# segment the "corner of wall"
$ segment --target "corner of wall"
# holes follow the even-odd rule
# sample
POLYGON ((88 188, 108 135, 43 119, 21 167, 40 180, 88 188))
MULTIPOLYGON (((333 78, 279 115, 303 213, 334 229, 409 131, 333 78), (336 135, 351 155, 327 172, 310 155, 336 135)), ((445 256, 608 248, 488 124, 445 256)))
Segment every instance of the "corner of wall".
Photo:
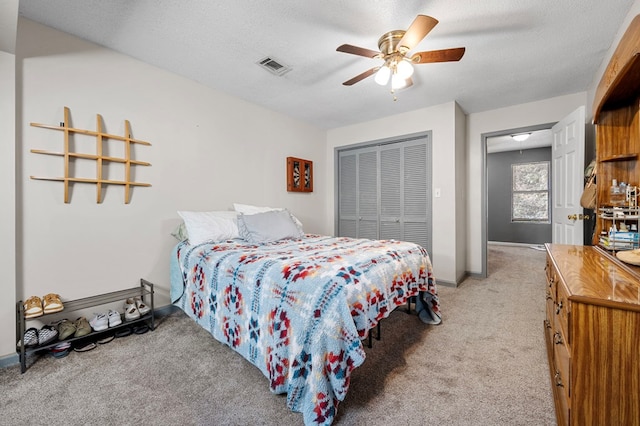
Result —
POLYGON ((14 327, 6 327, 7 323, 15 325, 16 281, 16 185, 16 96, 16 68, 15 47, 18 13, 18 1, 17 1, 0 2, 0 67, 0 128, 0 138, 3 142, 0 146, 0 197, 2 201, 0 205, 0 215, 3 219, 0 223, 0 233, 3 237, 0 241, 0 280, 3 284, 0 288, 0 322, 6 325, 0 330, 0 356, 15 352, 14 327))
POLYGON ((467 138, 467 115, 456 101, 454 111, 455 139, 455 188, 456 192, 455 199, 455 220, 456 224, 455 229, 455 272, 457 278, 465 275, 467 259, 466 241, 467 239, 467 199, 466 195, 467 167, 466 142, 467 138))

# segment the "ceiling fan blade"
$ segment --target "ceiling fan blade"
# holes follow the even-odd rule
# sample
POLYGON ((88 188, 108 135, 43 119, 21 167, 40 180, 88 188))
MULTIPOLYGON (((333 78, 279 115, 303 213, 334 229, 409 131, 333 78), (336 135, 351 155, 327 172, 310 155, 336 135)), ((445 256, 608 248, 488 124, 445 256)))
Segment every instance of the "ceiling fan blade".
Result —
POLYGON ((398 48, 406 48, 406 50, 411 50, 437 25, 439 21, 427 15, 418 15, 407 30, 398 44, 397 43, 398 48))
POLYGON ((375 58, 381 56, 381 52, 355 46, 347 44, 343 44, 336 49, 337 51, 352 54, 371 58, 375 58))
POLYGON ((465 47, 455 48, 439 50, 419 52, 414 54, 411 58, 411 62, 416 63, 431 63, 440 62, 459 61, 465 53, 465 47))
POLYGON ((380 67, 374 67, 364 72, 349 80, 344 82, 343 85, 348 86, 350 86, 368 77, 377 72, 380 67))

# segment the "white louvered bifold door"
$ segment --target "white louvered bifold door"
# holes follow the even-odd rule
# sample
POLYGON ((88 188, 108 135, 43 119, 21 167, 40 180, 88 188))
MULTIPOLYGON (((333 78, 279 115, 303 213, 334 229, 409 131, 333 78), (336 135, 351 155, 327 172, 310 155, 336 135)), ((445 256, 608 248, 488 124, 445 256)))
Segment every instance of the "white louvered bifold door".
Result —
POLYGON ((341 152, 339 156, 339 181, 338 188, 339 192, 338 203, 338 236, 357 238, 357 154, 352 151, 349 152, 341 152))
POLYGON ((401 156, 402 148, 397 146, 402 144, 382 145, 380 153, 380 239, 392 239, 401 240, 402 230, 403 185, 401 156))
POLYGON ((431 251, 431 151, 428 136, 423 137, 343 151, 339 152, 338 217, 338 235, 351 237, 375 239, 393 239, 414 242, 431 251))
POLYGON ((378 239, 378 154, 377 148, 372 149, 365 149, 358 153, 358 180, 357 194, 358 204, 357 208, 358 214, 358 223, 357 234, 358 238, 378 239))
POLYGON ((431 210, 431 178, 430 167, 431 163, 430 152, 425 141, 418 141, 414 143, 407 143, 403 148, 404 167, 402 204, 403 208, 403 229, 402 240, 416 243, 431 251, 431 222, 430 218, 431 210))

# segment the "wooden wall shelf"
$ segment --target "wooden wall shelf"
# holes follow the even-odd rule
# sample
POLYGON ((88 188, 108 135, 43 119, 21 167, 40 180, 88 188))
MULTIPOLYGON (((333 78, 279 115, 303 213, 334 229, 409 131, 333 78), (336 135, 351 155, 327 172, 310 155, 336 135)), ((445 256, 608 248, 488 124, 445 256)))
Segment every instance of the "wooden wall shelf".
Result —
POLYGON ((619 43, 608 65, 596 90, 593 107, 594 115, 593 123, 598 123, 601 111, 632 103, 640 90, 640 14, 633 19, 619 43))
POLYGON ((64 157, 64 177, 47 177, 29 176, 36 180, 60 181, 64 182, 64 203, 70 203, 69 183, 88 183, 96 185, 97 203, 102 203, 102 185, 125 185, 125 204, 130 203, 130 188, 134 186, 152 186, 148 183, 131 181, 131 166, 150 166, 150 163, 131 159, 131 144, 150 146, 149 142, 137 139, 131 138, 130 124, 128 120, 124 121, 125 129, 125 136, 109 134, 102 131, 102 118, 100 114, 96 114, 96 131, 70 127, 70 111, 68 107, 64 107, 64 120, 59 126, 32 122, 30 126, 62 131, 64 132, 64 152, 58 152, 36 149, 31 149, 32 153, 64 157), (96 137, 96 154, 79 153, 70 151, 70 135, 75 133, 96 137), (96 178, 84 178, 70 176, 69 163, 76 158, 96 161, 96 178), (125 168, 123 180, 103 179, 103 162, 123 163, 125 168), (124 142, 124 157, 115 157, 103 155, 103 143, 109 139, 116 140, 124 142))
MULTIPOLYGON (((611 205, 610 188, 614 179, 632 186, 640 186, 640 36, 640 15, 637 15, 632 21, 617 46, 597 88, 594 100, 594 110, 596 165, 597 174, 596 181, 597 194, 596 199, 597 209, 611 205)), ((597 245, 613 224, 613 219, 599 215, 596 223, 592 244, 597 245)), ((628 200, 625 204, 629 207, 635 206, 636 200, 628 200)))
POLYGON ((620 161, 635 160, 638 158, 638 154, 620 154, 618 155, 613 155, 609 157, 603 158, 599 161, 604 162, 611 162, 620 161))

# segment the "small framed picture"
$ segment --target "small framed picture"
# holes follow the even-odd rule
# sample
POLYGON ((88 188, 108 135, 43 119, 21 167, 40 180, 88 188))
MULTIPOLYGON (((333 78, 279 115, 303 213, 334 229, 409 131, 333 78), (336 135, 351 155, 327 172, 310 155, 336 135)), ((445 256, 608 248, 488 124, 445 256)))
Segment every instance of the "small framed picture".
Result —
POLYGON ((313 192, 313 161, 292 157, 287 157, 287 191, 292 192, 313 192))

